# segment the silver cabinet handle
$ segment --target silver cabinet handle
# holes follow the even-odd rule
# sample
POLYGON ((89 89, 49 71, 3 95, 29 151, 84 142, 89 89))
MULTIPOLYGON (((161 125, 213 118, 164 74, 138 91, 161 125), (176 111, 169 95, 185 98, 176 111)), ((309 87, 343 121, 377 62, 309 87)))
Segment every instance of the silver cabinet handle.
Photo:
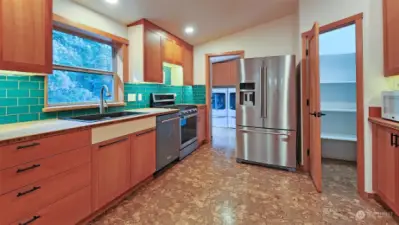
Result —
POLYGON ((166 123, 172 121, 181 119, 178 117, 175 118, 173 118, 161 121, 161 123, 166 123))
POLYGON ((156 130, 154 127, 153 129, 147 130, 143 132, 136 134, 137 137, 140 136, 150 133, 156 130))
POLYGON ((99 146, 99 148, 102 148, 112 145, 122 142, 129 140, 127 139, 129 138, 125 138, 112 142, 102 145, 99 146))
POLYGON ((243 132, 252 133, 268 134, 275 135, 291 136, 291 133, 290 132, 286 133, 282 133, 270 132, 261 132, 250 130, 244 130, 240 129, 239 131, 243 132))

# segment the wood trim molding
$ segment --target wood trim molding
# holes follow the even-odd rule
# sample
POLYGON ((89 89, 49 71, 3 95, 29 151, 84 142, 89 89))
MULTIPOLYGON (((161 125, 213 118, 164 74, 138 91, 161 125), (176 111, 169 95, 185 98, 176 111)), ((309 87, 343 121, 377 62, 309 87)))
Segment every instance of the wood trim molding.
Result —
MULTIPOLYGON (((308 90, 309 82, 307 70, 308 68, 306 56, 306 51, 302 50, 301 69, 301 83, 301 92, 302 96, 301 100, 302 108, 302 121, 303 145, 302 147, 303 169, 305 172, 309 172, 310 164, 309 166, 310 159, 309 161, 309 156, 307 155, 307 151, 310 147, 310 119, 308 115, 309 115, 309 107, 307 104, 307 99, 309 99, 309 94, 308 90)), ((302 49, 307 49, 307 39, 303 37, 302 40, 302 49)))
POLYGON ((53 26, 68 30, 73 32, 77 32, 87 36, 91 36, 91 37, 105 41, 116 43, 124 44, 128 45, 130 41, 126 39, 98 29, 73 21, 56 14, 53 14, 53 26))
MULTIPOLYGON (((363 197, 365 194, 364 149, 364 97, 363 80, 364 82, 363 65, 363 13, 361 13, 320 27, 320 33, 324 33, 347 26, 352 24, 356 24, 356 94, 357 110, 356 114, 357 130, 357 185, 358 193, 363 197)), ((306 42, 311 35, 311 30, 306 32, 302 33, 302 77, 306 77, 307 68, 304 64, 306 61, 306 42)), ((304 148, 301 150, 304 157, 304 168, 309 168, 309 160, 306 153, 306 143, 310 142, 310 135, 307 135, 308 130, 306 130, 307 125, 303 124, 304 140, 304 148)), ((303 90, 307 90, 309 86, 308 80, 302 80, 302 86, 303 90)), ((306 122, 307 111, 303 111, 306 107, 302 109, 302 114, 303 122, 306 122)), ((306 96, 307 100, 307 95, 303 92, 301 96, 306 96)))
POLYGON ((211 88, 210 61, 210 57, 217 56, 221 56, 238 55, 242 58, 246 57, 245 56, 245 51, 243 50, 239 50, 237 51, 232 51, 221 53, 213 53, 205 54, 205 68, 206 88, 206 106, 208 110, 207 109, 206 124, 206 138, 207 140, 211 140, 211 114, 210 116, 211 108, 211 101, 210 103, 211 95, 211 88))
POLYGON ((369 109, 369 117, 376 117, 381 118, 382 116, 382 108, 377 106, 370 106, 369 109))

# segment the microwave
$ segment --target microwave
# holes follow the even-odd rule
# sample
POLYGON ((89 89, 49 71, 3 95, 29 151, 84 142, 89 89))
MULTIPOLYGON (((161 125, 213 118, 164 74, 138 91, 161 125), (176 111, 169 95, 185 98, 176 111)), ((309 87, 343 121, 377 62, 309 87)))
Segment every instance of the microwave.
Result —
POLYGON ((382 94, 382 118, 399 122, 399 91, 383 91, 382 94))

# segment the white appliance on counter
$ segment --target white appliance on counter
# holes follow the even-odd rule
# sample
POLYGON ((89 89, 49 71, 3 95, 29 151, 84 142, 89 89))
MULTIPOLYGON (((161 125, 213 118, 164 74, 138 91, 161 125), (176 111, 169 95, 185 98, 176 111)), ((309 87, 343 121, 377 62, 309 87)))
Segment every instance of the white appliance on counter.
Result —
POLYGON ((236 101, 235 102, 236 94, 236 88, 212 88, 212 127, 231 128, 236 128, 236 107, 235 109, 236 101))
POLYGON ((383 91, 382 94, 382 118, 399 122, 399 91, 383 91))

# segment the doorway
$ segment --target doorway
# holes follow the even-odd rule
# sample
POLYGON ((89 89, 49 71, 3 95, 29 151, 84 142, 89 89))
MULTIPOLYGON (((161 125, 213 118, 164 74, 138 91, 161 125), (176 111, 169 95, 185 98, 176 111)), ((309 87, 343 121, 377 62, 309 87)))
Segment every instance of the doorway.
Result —
MULTIPOLYGON (((331 158, 335 160, 355 162, 355 181, 358 193, 364 196, 364 118, 363 85, 363 14, 358 14, 339 21, 319 27, 316 22, 311 30, 302 34, 302 110, 303 132, 303 169, 309 172, 314 182, 317 191, 322 192, 322 179, 329 178, 322 173, 322 158, 331 158), (355 39, 335 46, 331 37, 341 35, 347 39, 351 39, 349 34, 354 32, 355 39), (348 152, 336 151, 347 148, 348 152), (341 47, 347 51, 338 52, 341 47), (333 54, 328 54, 329 50, 333 54)), ((325 169, 328 162, 323 165, 325 169)))

